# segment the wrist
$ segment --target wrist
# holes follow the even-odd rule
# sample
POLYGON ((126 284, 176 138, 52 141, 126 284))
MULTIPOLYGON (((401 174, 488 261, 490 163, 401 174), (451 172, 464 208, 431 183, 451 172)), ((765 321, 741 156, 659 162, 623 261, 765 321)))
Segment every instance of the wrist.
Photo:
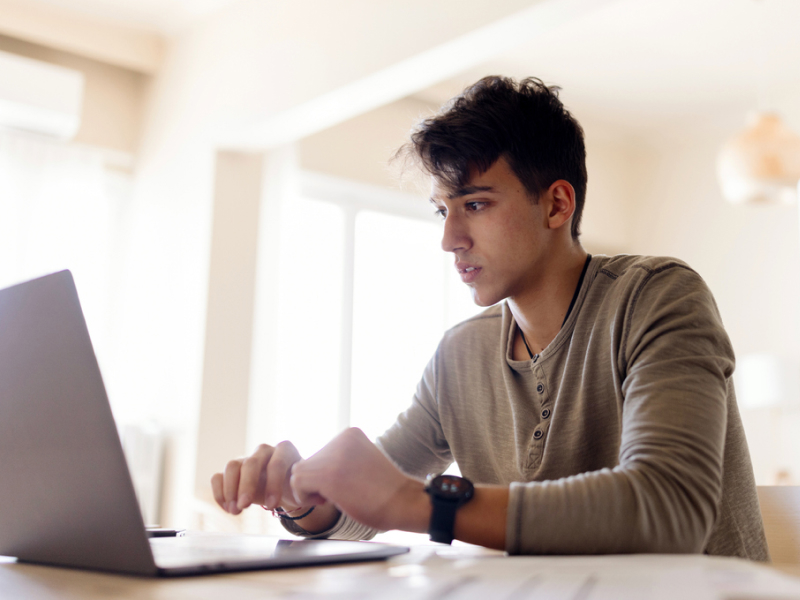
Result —
POLYGON ((428 531, 431 515, 431 504, 422 482, 409 478, 402 487, 398 496, 399 513, 397 517, 398 524, 390 528, 419 533, 424 533, 428 531))
POLYGON ((456 520, 462 506, 466 504, 474 497, 475 489, 470 480, 459 476, 445 474, 437 475, 431 474, 426 481, 425 490, 430 497, 432 507, 429 531, 431 540, 437 542, 449 544, 455 539, 456 520))
MULTIPOLYGON (((316 506, 314 511, 302 518, 294 520, 293 523, 299 526, 309 534, 318 534, 326 531, 332 528, 338 522, 341 512, 331 503, 327 502, 316 506)), ((296 515, 302 515, 301 509, 296 509, 296 515)))

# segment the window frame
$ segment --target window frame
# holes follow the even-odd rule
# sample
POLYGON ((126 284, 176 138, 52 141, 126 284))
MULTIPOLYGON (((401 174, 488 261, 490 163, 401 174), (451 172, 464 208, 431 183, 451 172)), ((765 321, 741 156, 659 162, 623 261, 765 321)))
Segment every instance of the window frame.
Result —
POLYGON ((421 196, 312 171, 301 170, 298 177, 298 195, 313 200, 335 204, 341 208, 344 214, 341 330, 340 335, 340 371, 337 412, 337 432, 351 426, 351 406, 353 351, 355 248, 356 218, 361 211, 370 211, 435 223, 441 222, 434 211, 421 196))

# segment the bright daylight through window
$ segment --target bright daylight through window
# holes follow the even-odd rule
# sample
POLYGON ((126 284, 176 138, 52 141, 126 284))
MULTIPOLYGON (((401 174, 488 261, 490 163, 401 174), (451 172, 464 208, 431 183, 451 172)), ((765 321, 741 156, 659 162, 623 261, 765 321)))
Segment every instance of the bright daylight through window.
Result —
MULTIPOLYGON (((473 304, 468 290, 459 280, 451 257, 440 249, 441 227, 434 216, 415 218, 383 210, 380 202, 359 211, 338 202, 295 198, 286 200, 281 209, 277 347, 281 349, 278 357, 275 407, 268 412, 269 430, 280 432, 281 439, 291 439, 305 457, 321 448, 342 427, 340 407, 345 402, 350 425, 361 427, 371 439, 381 434, 409 404, 423 370, 446 329, 481 310, 473 304), (354 232, 353 256, 347 256, 346 232, 354 232), (347 331, 347 315, 352 314, 352 329, 347 331)), ((426 202, 412 197, 409 202, 426 202)))
POLYGON ((90 149, 49 142, 31 136, 2 133, 0 137, 0 288, 69 267, 79 290, 82 305, 101 367, 108 370, 113 365, 114 343, 115 274, 114 267, 119 261, 122 215, 130 194, 130 180, 124 175, 110 172, 104 168, 102 155, 90 149))

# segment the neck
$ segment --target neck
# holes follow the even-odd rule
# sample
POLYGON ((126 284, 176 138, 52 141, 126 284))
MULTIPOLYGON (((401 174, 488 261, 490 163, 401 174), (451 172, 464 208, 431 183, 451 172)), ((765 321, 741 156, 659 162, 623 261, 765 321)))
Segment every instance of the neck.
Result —
MULTIPOLYGON (((576 242, 570 249, 557 259, 549 262, 547 270, 538 277, 536 283, 522 293, 508 298, 508 303, 517 324, 524 334, 532 352, 538 354, 553 340, 560 330, 574 294, 588 254, 576 242)), ((519 360, 526 360, 530 357, 518 331, 514 345, 514 359, 519 360)))

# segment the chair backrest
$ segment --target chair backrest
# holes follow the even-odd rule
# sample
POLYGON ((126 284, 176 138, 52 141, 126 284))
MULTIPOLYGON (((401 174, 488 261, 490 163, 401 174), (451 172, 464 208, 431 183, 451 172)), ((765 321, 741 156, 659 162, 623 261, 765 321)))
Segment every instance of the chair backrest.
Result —
POLYGON ((800 486, 758 486, 757 491, 768 545, 772 560, 775 564, 800 564, 800 486))

